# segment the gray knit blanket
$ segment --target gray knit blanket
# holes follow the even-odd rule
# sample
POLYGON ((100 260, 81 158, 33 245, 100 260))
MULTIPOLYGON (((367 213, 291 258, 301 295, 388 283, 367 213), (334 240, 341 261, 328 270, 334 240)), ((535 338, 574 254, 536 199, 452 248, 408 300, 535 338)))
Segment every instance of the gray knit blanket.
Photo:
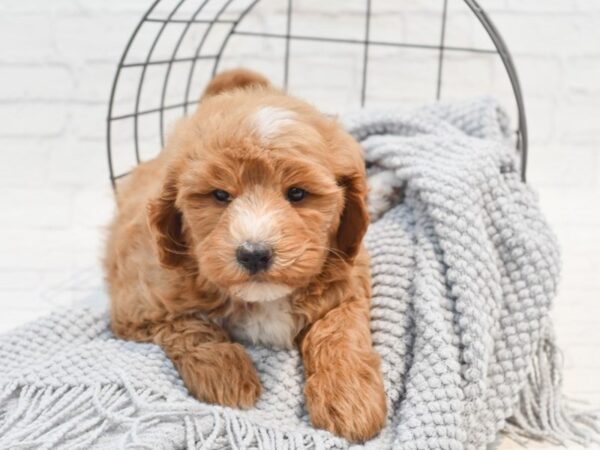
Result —
MULTIPOLYGON (((373 292, 372 330, 375 349, 380 353, 390 414, 384 431, 363 446, 372 449, 480 449, 494 441, 501 430, 517 438, 521 436, 586 443, 599 438, 597 417, 572 410, 560 394, 560 367, 548 314, 559 277, 559 254, 554 236, 540 213, 535 195, 520 180, 503 113, 491 99, 482 99, 468 103, 438 104, 411 112, 363 112, 343 118, 344 125, 363 145, 372 187, 370 206, 374 221, 365 240, 372 259, 373 292)), ((189 396, 172 364, 156 345, 120 341, 111 334, 107 312, 71 307, 0 337, 0 449, 90 449, 94 448, 167 449, 323 449, 352 447, 345 440, 311 427, 304 404, 302 365, 297 352, 248 347, 265 389, 255 409, 243 411, 202 403, 189 396)))

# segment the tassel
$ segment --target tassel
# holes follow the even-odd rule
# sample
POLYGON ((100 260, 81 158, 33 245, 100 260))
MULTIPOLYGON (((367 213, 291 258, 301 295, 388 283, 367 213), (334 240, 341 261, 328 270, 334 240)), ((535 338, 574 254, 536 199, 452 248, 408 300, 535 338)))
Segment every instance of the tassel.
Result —
POLYGON ((562 358, 560 353, 554 344, 555 338, 551 327, 547 327, 545 335, 533 360, 532 368, 525 385, 520 394, 519 402, 513 415, 507 422, 504 433, 514 440, 522 442, 522 438, 544 440, 561 445, 571 442, 583 445, 600 444, 600 417, 597 412, 575 407, 574 402, 567 399, 561 394, 562 380, 561 374, 562 358))
POLYGON ((216 446, 224 446, 228 448, 294 449, 324 448, 320 436, 299 437, 296 432, 285 432, 260 426, 242 417, 236 417, 225 408, 214 410, 194 401, 170 403, 166 407, 164 398, 148 391, 136 389, 128 382, 121 385, 69 386, 56 387, 46 386, 21 386, 14 384, 4 387, 0 394, 0 448, 20 449, 89 448, 101 437, 105 439, 111 436, 111 430, 119 428, 119 433, 114 434, 114 439, 122 435, 122 428, 127 429, 119 445, 113 448, 150 449, 156 448, 152 432, 156 425, 168 422, 174 429, 181 428, 181 436, 172 435, 173 445, 190 449, 212 449, 216 446))

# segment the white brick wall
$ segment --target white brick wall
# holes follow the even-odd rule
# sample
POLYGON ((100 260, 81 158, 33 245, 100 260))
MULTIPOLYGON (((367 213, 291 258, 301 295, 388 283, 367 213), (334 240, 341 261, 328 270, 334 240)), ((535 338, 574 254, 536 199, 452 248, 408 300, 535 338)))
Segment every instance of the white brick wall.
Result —
MULTIPOLYGON (((1 0, 0 11, 0 331, 86 295, 102 283, 98 262, 101 253, 103 230, 113 208, 107 176, 104 135, 108 96, 116 63, 135 23, 151 2, 146 0, 1 0)), ((600 109, 600 0, 480 0, 502 33, 511 50, 522 82, 530 128, 530 182, 540 191, 542 202, 562 241, 565 255, 564 281, 557 309, 558 328, 563 327, 566 340, 577 340, 577 329, 594 328, 596 319, 585 312, 599 308, 588 303, 600 293, 600 109)), ((290 76, 290 85, 306 98, 332 106, 353 107, 355 102, 339 89, 346 84, 356 92, 361 77, 344 75, 350 70, 360 70, 361 49, 336 46, 333 59, 314 56, 326 46, 293 44, 296 57, 290 76), (316 59, 326 68, 328 76, 315 78, 305 64, 316 59), (318 82, 326 89, 313 88, 318 82)), ((394 96, 407 105, 433 98, 436 55, 409 50, 398 52, 374 50, 369 90, 383 104, 389 96, 388 84, 400 81, 394 96)), ((437 44, 440 0, 374 0, 373 37, 437 44)), ((450 55, 445 68, 444 92, 456 97, 486 92, 496 93, 510 107, 510 92, 500 64, 464 55, 450 55)), ((294 3, 303 14, 296 21, 297 33, 325 32, 337 36, 362 38, 361 15, 365 0, 342 1, 298 0, 294 3), (346 22, 340 19, 342 6, 350 13, 346 22)), ((448 44, 490 46, 486 37, 460 0, 449 0, 448 44)), ((247 23, 250 28, 284 30, 283 0, 263 0, 247 23)), ((282 73, 279 59, 255 56, 263 45, 256 44, 249 57, 224 61, 224 67, 245 62, 282 73)), ((581 371, 600 366, 597 351, 588 362, 570 362, 581 371)), ((272 56, 282 51, 281 43, 269 43, 268 51, 272 56)), ((589 389, 574 383, 573 389, 589 393, 589 389)))

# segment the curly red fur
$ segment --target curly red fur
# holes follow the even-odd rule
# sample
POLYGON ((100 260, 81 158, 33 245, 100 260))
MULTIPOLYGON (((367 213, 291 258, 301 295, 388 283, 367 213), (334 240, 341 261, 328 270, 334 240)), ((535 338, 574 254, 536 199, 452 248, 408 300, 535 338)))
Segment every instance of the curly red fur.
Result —
POLYGON ((275 90, 264 77, 248 71, 232 71, 217 76, 209 85, 196 113, 178 123, 162 153, 155 159, 142 164, 118 186, 118 212, 110 230, 105 261, 106 274, 111 296, 112 329, 121 338, 158 343, 173 361, 190 392, 201 400, 236 407, 252 407, 261 391, 258 375, 243 347, 231 340, 233 335, 284 346, 294 342, 299 346, 306 370, 306 402, 313 424, 356 442, 375 436, 386 420, 386 402, 377 353, 373 350, 369 328, 370 292, 369 258, 361 242, 367 228, 365 169, 358 144, 335 122, 305 103, 275 90), (273 249, 274 261, 267 271, 252 275, 241 269, 234 256, 237 246, 248 238, 265 240, 273 249), (300 203, 290 203, 284 195, 291 186, 300 186, 309 193, 300 203), (262 319, 272 328, 270 336, 259 336, 253 327, 262 319), (214 200, 214 189, 227 191, 233 200, 227 204, 214 200))

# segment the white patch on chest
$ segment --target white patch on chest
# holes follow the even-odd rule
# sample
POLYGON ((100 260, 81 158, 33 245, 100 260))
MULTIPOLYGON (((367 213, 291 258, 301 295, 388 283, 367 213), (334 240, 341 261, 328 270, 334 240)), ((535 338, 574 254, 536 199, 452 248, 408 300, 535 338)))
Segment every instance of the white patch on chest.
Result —
POLYGON ((225 327, 235 339, 249 342, 255 344, 261 344, 272 347, 289 349, 293 348, 294 342, 294 338, 298 332, 296 322, 292 314, 291 302, 287 297, 282 299, 268 302, 255 303, 248 306, 245 311, 239 312, 225 320, 225 327))

